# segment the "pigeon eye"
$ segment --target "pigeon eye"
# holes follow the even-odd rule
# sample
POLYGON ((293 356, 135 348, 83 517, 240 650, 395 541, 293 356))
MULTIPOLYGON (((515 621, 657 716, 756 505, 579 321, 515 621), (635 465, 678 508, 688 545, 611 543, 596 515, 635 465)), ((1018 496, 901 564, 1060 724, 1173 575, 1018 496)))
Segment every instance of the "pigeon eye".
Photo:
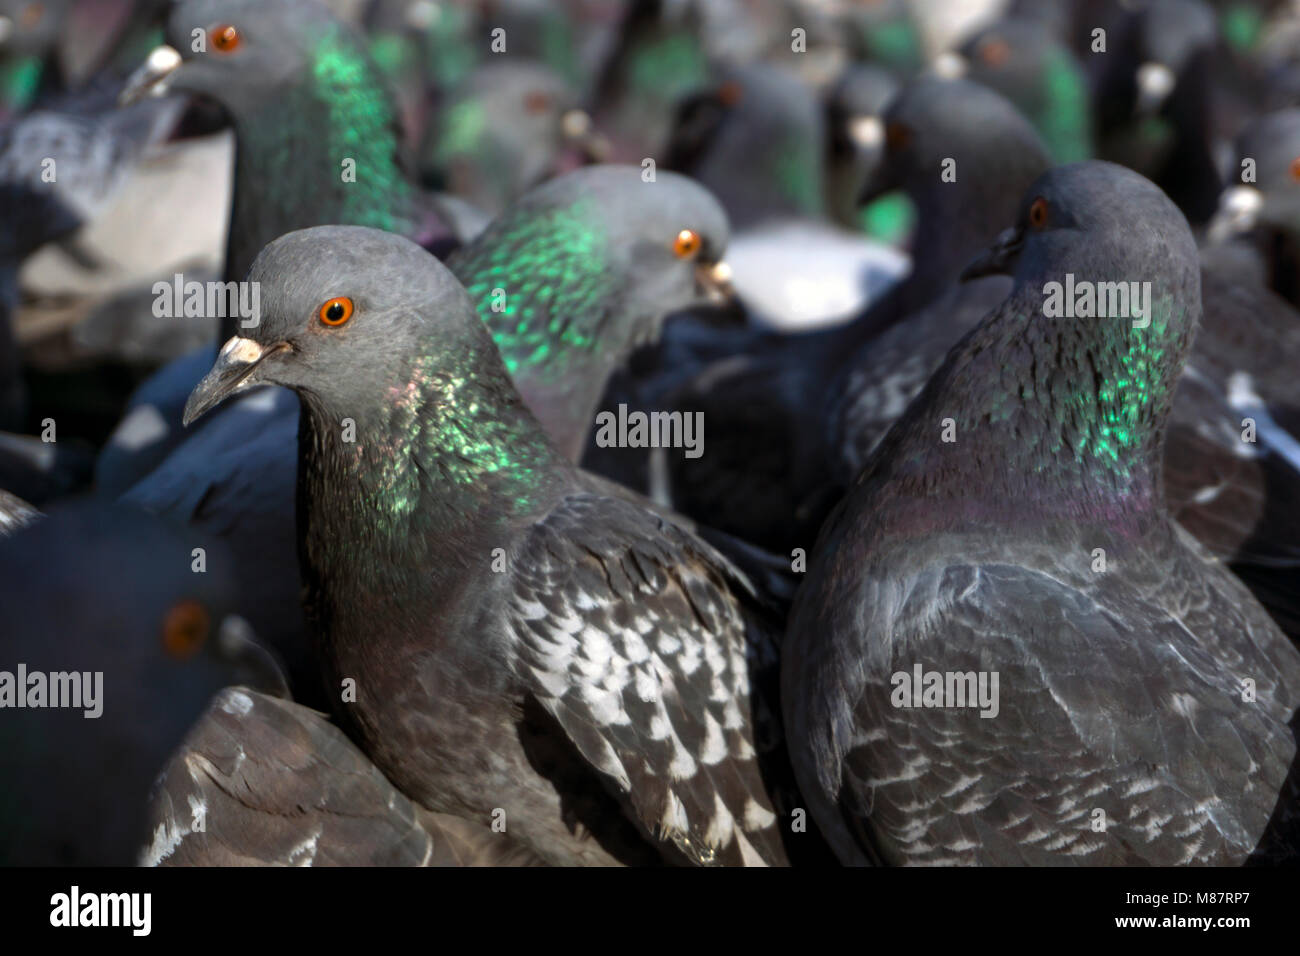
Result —
POLYGON ((885 135, 887 148, 896 151, 906 148, 911 141, 911 130, 904 124, 897 122, 890 122, 886 127, 885 135))
POLYGON ((19 20, 22 26, 26 29, 31 29, 38 25, 43 18, 44 14, 44 4, 38 2, 29 4, 24 7, 19 15, 19 20))
POLYGON ((1028 217, 1029 223, 1034 229, 1041 229, 1047 224, 1048 218, 1048 203, 1046 199, 1040 196, 1034 200, 1029 209, 1028 217))
POLYGON ((673 248, 674 254, 680 259, 686 259, 694 257, 700 250, 702 242, 698 233, 690 229, 683 229, 677 235, 674 241, 673 248))
POLYGON ((551 108, 551 98, 547 93, 539 91, 533 91, 527 95, 525 102, 525 108, 528 113, 535 114, 540 114, 545 112, 551 108))
POLYGON ((733 81, 726 81, 717 90, 717 99, 724 106, 729 108, 737 105, 743 97, 743 89, 740 83, 733 81))
POLYGON ((318 313, 320 319, 323 324, 333 327, 340 326, 348 321, 352 315, 354 308, 352 300, 346 297, 335 297, 322 304, 318 313))
POLYGON ((1289 169, 1290 176, 1293 182, 1300 182, 1300 157, 1296 157, 1291 163, 1289 169))
POLYGON ((995 37, 987 40, 980 46, 979 56, 988 67, 997 68, 1005 64, 1009 58, 1011 52, 1009 44, 1003 39, 995 37))
POLYGON ((163 648, 169 656, 177 660, 186 660, 193 656, 205 642, 209 634, 210 619, 207 611, 199 602, 192 600, 182 600, 174 605, 166 615, 163 628, 163 648))
POLYGON ((241 42, 241 37, 236 27, 229 24, 215 26, 210 32, 213 45, 219 52, 226 53, 234 52, 239 46, 241 42))

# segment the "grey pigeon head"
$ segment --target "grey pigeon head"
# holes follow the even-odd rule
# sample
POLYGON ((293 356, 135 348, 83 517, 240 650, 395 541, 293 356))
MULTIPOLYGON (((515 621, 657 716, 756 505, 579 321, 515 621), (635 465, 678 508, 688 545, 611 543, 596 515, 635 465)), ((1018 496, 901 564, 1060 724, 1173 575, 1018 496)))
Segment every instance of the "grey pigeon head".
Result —
POLYGON ((514 204, 471 243, 454 254, 448 264, 467 290, 490 332, 515 383, 552 437, 572 456, 578 455, 606 380, 637 346, 657 339, 664 315, 725 292, 726 270, 720 264, 730 236, 726 213, 706 188, 682 176, 660 170, 652 182, 643 180, 641 167, 604 165, 583 168, 545 183, 514 204))
POLYGON ((425 181, 468 201, 492 215, 553 172, 568 142, 577 143, 590 132, 590 118, 578 110, 578 96, 561 75, 541 64, 524 62, 490 62, 476 70, 451 96, 428 131, 421 156, 421 174, 425 181))
POLYGON ((824 118, 812 90, 790 71, 771 65, 755 65, 725 70, 711 88, 682 102, 663 165, 694 177, 717 195, 738 228, 770 218, 820 215, 823 210, 823 153, 826 140, 824 118))
POLYGON ((493 367, 504 388, 509 384, 487 333, 460 284, 446 268, 416 243, 397 235, 363 227, 323 226, 289 233, 268 245, 256 258, 247 280, 260 284, 261 316, 257 326, 225 343, 212 370, 190 397, 184 416, 187 424, 226 398, 259 384, 276 384, 296 390, 309 407, 336 418, 359 416, 383 400, 386 388, 432 372, 425 366, 467 370, 481 364, 493 367))
POLYGON ((340 39, 333 66, 343 71, 365 69, 363 47, 351 29, 337 20, 328 8, 314 0, 278 0, 272 4, 256 0, 185 0, 174 5, 166 25, 166 41, 179 54, 180 62, 168 61, 166 69, 153 74, 137 74, 142 79, 174 91, 203 96, 221 104, 233 116, 256 111, 272 103, 289 88, 306 81, 310 67, 321 51, 314 47, 337 35, 340 39), (201 41, 203 50, 194 49, 201 41))
POLYGON ((903 189, 916 207, 918 216, 914 273, 908 282, 928 296, 952 283, 971 256, 991 240, 1001 225, 1013 215, 1022 191, 1051 164, 1045 146, 1030 122, 1004 97, 975 83, 926 76, 905 85, 884 113, 884 152, 864 186, 860 199, 864 204, 894 189, 903 189), (944 181, 945 164, 952 160, 955 179, 944 181))
POLYGON ((88 501, 56 507, 29 527, 0 540, 0 571, 6 579, 5 626, 0 641, 0 669, 15 676, 20 663, 26 671, 27 708, 0 710, 0 771, 9 783, 0 797, 0 861, 32 864, 130 865, 143 830, 145 794, 169 755, 214 694, 228 685, 244 684, 283 694, 283 679, 273 658, 253 640, 251 631, 241 617, 227 559, 220 547, 193 534, 177 534, 143 512, 88 501), (34 674, 44 675, 45 707, 32 708, 34 674), (59 678, 61 707, 53 707, 57 674, 93 675, 73 685, 59 678), (195 548, 202 547, 205 570, 197 570, 195 548))

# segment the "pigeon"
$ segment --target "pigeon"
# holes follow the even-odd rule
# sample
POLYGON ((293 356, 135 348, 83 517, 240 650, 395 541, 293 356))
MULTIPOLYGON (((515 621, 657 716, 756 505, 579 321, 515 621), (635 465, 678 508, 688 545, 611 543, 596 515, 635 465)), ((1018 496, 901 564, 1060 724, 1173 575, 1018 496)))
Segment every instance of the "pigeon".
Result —
POLYGON ((168 762, 149 797, 149 838, 139 858, 146 866, 511 866, 542 865, 535 857, 513 845, 507 836, 461 819, 422 810, 390 784, 345 735, 315 710, 238 686, 221 690, 168 762))
MULTIPOLYGON (((225 280, 241 281, 258 251, 276 236, 296 228, 329 222, 352 223, 400 231, 445 256, 457 244, 433 199, 417 187, 404 164, 394 104, 381 75, 367 55, 363 36, 314 0, 280 0, 272 4, 243 0, 186 0, 174 6, 166 26, 170 45, 157 47, 128 83, 122 97, 127 102, 168 91, 217 102, 231 120, 237 140, 232 207, 225 262, 225 280), (203 51, 195 50, 194 30, 204 39, 203 51)), ((133 399, 123 426, 137 413, 163 423, 143 445, 114 435, 97 464, 96 482, 109 495, 123 492, 158 465, 185 437, 179 427, 180 411, 211 353, 184 356, 145 383, 133 399)), ((220 342, 236 332, 242 316, 221 315, 220 342)))
MULTIPOLYGON (((724 282, 717 263, 728 241, 727 219, 715 200, 696 184, 668 172, 646 184, 635 167, 603 166, 581 169, 540 186, 449 261, 458 278, 467 285, 517 387, 558 446, 573 458, 582 450, 607 378, 635 346, 654 337, 664 310, 689 304, 724 282)), ((228 542, 239 556, 238 573, 252 603, 251 624, 284 657, 297 700, 320 707, 318 666, 309 652, 297 596, 299 589, 293 503, 297 465, 298 401, 284 389, 264 389, 236 400, 219 412, 220 420, 202 427, 120 499, 177 523, 200 528, 228 542)), ((727 551, 744 558, 738 546, 727 551)), ((150 421, 135 419, 143 430, 150 421)))
POLYGON ((890 71, 868 64, 851 64, 836 81, 826 99, 826 123, 828 136, 826 185, 828 210, 834 219, 842 224, 861 228, 870 235, 891 243, 904 241, 913 223, 904 199, 901 207, 896 196, 888 203, 882 199, 861 210, 859 198, 870 171, 879 162, 884 146, 884 113, 900 89, 901 83, 890 71))
POLYGON ((31 111, 0 129, 0 209, 5 227, 0 232, 0 427, 21 432, 25 425, 26 399, 13 320, 21 296, 17 271, 28 257, 48 243, 69 241, 82 226, 100 216, 133 171, 145 151, 165 137, 179 117, 178 103, 162 101, 100 116, 86 116, 46 110, 31 111))
POLYGON ((1263 837, 1296 751, 1289 722, 1300 699, 1300 655, 1241 584, 1168 517, 1160 474, 1165 423, 1200 311, 1198 253, 1184 216, 1155 185, 1123 167, 1095 161, 1051 169, 1026 191, 1015 225, 972 270, 1012 268, 1016 285, 1007 300, 964 337, 889 434, 823 530, 789 621, 781 682, 792 751, 804 793, 841 861, 928 864, 1240 864, 1263 837), (1069 317, 1051 301, 1068 274, 1077 282, 1150 281, 1149 310, 1122 309, 1103 317, 1069 317))
POLYGON ((885 154, 864 190, 864 200, 902 188, 918 211, 913 271, 848 325, 802 335, 765 337, 705 364, 692 380, 669 395, 669 406, 703 414, 713 436, 707 454, 696 460, 670 458, 672 506, 714 527, 783 555, 810 546, 849 469, 838 463, 854 454, 857 442, 874 443, 865 430, 869 421, 895 418, 951 345, 1006 293, 1005 280, 997 279, 950 293, 961 271, 1015 210, 1015 196, 1049 165, 1045 147, 1028 121, 1000 95, 967 81, 923 77, 905 86, 885 113, 885 154), (954 160, 955 181, 944 181, 944 160, 954 160), (890 337, 877 354, 876 344, 888 333, 890 337))
POLYGON ((1107 32, 1107 52, 1092 55, 1100 155, 1136 169, 1161 186, 1196 226, 1210 218, 1221 186, 1213 146, 1225 107, 1219 104, 1220 90, 1213 83, 1220 37, 1213 8, 1200 0, 1152 0, 1138 7, 1122 10, 1107 32))
POLYGON ((829 222, 827 165, 830 142, 825 119, 815 94, 793 70, 768 63, 720 70, 717 82, 681 103, 663 165, 697 179, 721 200, 736 233, 729 256, 734 287, 745 303, 751 321, 765 327, 791 330, 840 323, 873 302, 906 271, 906 260, 894 248, 829 222))
POLYGON ((529 189, 550 177, 567 161, 570 166, 601 149, 589 116, 578 107, 578 96, 560 76, 541 65, 525 62, 490 63, 478 69, 450 95, 436 122, 431 125, 421 151, 421 179, 429 186, 449 191, 489 217, 496 216, 529 189))
POLYGON ((240 613, 239 598, 220 547, 195 535, 179 536, 144 513, 83 498, 54 506, 30 526, 0 539, 0 569, 6 584, 0 652, 0 771, 7 783, 0 798, 0 860, 9 865, 131 865, 144 838, 146 794, 169 755, 218 689, 242 683, 276 694, 285 692, 277 661, 256 640, 240 613))
POLYGON ((1046 25, 1034 19, 1008 17, 981 29, 963 43, 957 55, 949 54, 944 64, 952 67, 955 74, 985 85, 1007 97, 1033 122, 1057 163, 1067 163, 1090 158, 1092 154, 1092 117, 1086 75, 1071 50, 1056 40, 1046 25))
POLYGON ((320 227, 283 236, 260 254, 249 277, 264 288, 263 321, 245 337, 232 337, 186 406, 187 421, 252 385, 271 382, 296 390, 303 401, 298 485, 299 545, 309 616, 324 659, 336 713, 378 769, 422 807, 485 822, 497 815, 520 844, 551 864, 668 862, 776 865, 785 861, 780 821, 769 802, 756 750, 767 720, 750 709, 749 653, 765 646, 766 620, 749 606, 739 575, 713 549, 644 508, 588 491, 575 467, 550 443, 514 389, 471 300, 446 268, 406 238, 357 227, 320 227))

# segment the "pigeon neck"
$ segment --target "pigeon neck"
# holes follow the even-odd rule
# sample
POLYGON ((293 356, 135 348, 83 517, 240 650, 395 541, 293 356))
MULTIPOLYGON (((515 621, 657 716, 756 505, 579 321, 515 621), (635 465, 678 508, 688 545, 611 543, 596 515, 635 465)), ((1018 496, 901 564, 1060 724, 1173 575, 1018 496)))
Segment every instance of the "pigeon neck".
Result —
POLYGON ((614 310, 622 305, 618 283, 605 262, 606 237, 589 202, 582 201, 570 207, 530 213, 499 222, 473 243, 454 254, 448 265, 466 288, 490 334, 513 381, 556 443, 567 453, 578 454, 606 380, 622 351, 635 343, 618 341, 614 310))
POLYGON ((326 223, 367 226, 410 235, 418 228, 417 194, 402 168, 397 120, 391 96, 377 70, 338 25, 330 25, 315 46, 307 76, 282 98, 270 96, 261 109, 240 112, 235 119, 237 146, 234 195, 226 264, 226 279, 242 280, 261 247, 286 232, 326 223))
POLYGON ((996 312, 958 344, 912 408, 882 446, 876 471, 914 498, 949 500, 940 510, 979 523, 995 513, 1036 514, 1048 520, 1075 517, 1100 521, 1111 527, 1142 527, 1151 515, 1163 512, 1162 453, 1166 418, 1190 337, 1188 312, 1170 296, 1153 296, 1148 328, 1134 328, 1132 318, 1046 318, 1042 288, 1022 283, 996 312))
POLYGON ((549 443, 500 369, 469 369, 448 369, 445 357, 430 352, 412 359, 406 372, 384 391, 383 400, 364 417, 351 417, 304 392, 300 432, 299 500, 308 540, 328 564, 357 563, 351 552, 343 553, 328 542, 366 542, 368 554, 351 576, 371 587, 395 587, 388 576, 427 559, 449 566, 483 558, 475 543, 546 510, 564 484, 570 469, 549 443))

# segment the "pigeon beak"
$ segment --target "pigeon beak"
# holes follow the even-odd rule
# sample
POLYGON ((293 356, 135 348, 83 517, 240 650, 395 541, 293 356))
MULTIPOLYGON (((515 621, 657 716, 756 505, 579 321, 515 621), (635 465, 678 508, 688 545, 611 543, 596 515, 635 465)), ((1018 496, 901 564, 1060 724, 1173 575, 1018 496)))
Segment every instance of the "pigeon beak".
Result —
POLYGON ((143 64, 131 74, 119 96, 118 102, 119 106, 130 105, 151 96, 156 97, 166 95, 172 77, 183 61, 177 50, 165 44, 154 49, 143 64))
POLYGON ((964 77, 968 71, 969 63, 963 55, 952 51, 941 53, 932 64, 933 73, 943 79, 959 79, 964 77))
POLYGON ((565 140, 579 150, 588 161, 595 163, 607 162, 611 149, 608 139, 596 131, 590 114, 581 109, 571 109, 561 117, 561 127, 565 140))
POLYGON ((1238 185, 1224 191, 1221 195, 1217 209, 1207 229, 1208 237, 1211 242, 1221 242, 1235 235, 1251 231, 1255 226, 1264 203, 1262 193, 1255 187, 1247 185, 1238 185))
POLYGON ((1155 62, 1146 62, 1139 67, 1136 74, 1137 93, 1134 111, 1136 115, 1147 117, 1155 115, 1160 109, 1176 84, 1176 76, 1168 66, 1155 62))
POLYGON ((695 271, 697 285, 704 293, 708 301, 717 304, 726 303, 733 298, 734 292, 732 268, 724 261, 713 263, 703 262, 697 265, 695 271))
POLYGON ((262 382, 253 377, 260 366, 268 357, 291 348, 286 342, 265 346, 250 339, 234 336, 224 344, 213 367, 190 395, 183 413, 183 424, 187 426, 230 397, 262 382))
POLYGON ((961 281, 992 275, 1011 274, 1024 244, 1024 234, 1021 229, 1014 227, 1003 231, 991 247, 979 256, 964 269, 960 276, 961 281))

